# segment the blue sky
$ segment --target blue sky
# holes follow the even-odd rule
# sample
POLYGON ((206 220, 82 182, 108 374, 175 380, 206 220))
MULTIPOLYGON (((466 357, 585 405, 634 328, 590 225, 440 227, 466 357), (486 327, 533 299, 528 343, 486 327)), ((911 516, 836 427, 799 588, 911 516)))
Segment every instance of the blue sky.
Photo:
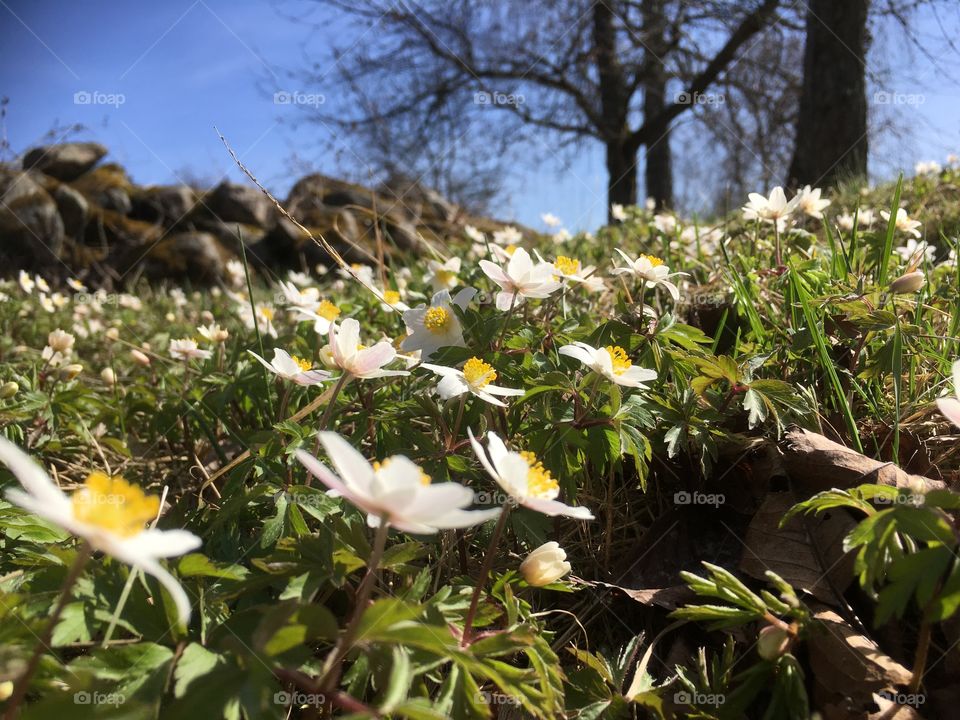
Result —
MULTIPOLYGON (((211 182, 242 179, 214 132, 214 125, 222 131, 250 169, 281 196, 307 168, 336 173, 339 165, 316 149, 321 128, 293 124, 301 108, 275 104, 272 91, 323 92, 302 88, 287 78, 285 71, 323 57, 323 49, 333 43, 342 44, 348 30, 337 17, 312 14, 319 28, 284 19, 312 6, 305 0, 169 0, 162 2, 126 2, 119 0, 0 0, 0 96, 9 97, 6 134, 16 152, 42 141, 49 130, 81 122, 87 129, 70 139, 95 139, 105 144, 138 184, 167 183, 194 176, 211 182)), ((944 57, 939 68, 916 54, 909 59, 910 77, 892 77, 885 91, 923 94, 923 103, 898 110, 912 130, 908 141, 889 141, 873 147, 872 170, 877 177, 888 177, 919 159, 943 160, 947 152, 960 152, 960 86, 956 75, 960 57, 944 57)), ((605 220, 605 173, 600 146, 586 145, 566 168, 549 160, 516 170, 498 215, 541 228, 540 213, 552 210, 572 229, 594 228, 605 220)), ((921 38, 934 38, 939 34, 931 16, 917 24, 921 38)), ((342 143, 341 155, 350 158, 349 143, 342 143)), ((891 51, 881 36, 881 52, 891 51)))

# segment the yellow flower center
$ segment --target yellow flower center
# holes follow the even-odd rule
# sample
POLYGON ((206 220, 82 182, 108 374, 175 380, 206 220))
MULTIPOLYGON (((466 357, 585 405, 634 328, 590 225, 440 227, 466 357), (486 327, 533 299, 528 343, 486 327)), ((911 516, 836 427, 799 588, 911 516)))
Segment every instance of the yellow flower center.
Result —
POLYGON ((652 267, 656 267, 660 266, 664 264, 663 260, 657 257, 649 255, 641 254, 638 258, 645 258, 649 263, 652 267))
POLYGON ((387 290, 383 292, 383 297, 386 303, 387 304, 393 306, 400 302, 400 295, 398 291, 391 290, 387 290))
POLYGON ((259 309, 260 314, 269 321, 273 320, 275 314, 273 309, 267 307, 263 307, 259 309))
POLYGON ((435 277, 438 283, 445 285, 450 285, 454 283, 456 279, 456 273, 449 270, 439 269, 435 273, 435 277))
POLYGON ((71 499, 73 515, 78 521, 101 528, 122 537, 134 536, 142 531, 145 525, 156 517, 160 508, 159 497, 146 495, 140 488, 130 484, 118 476, 109 476, 101 472, 93 472, 87 479, 83 487, 74 492, 71 499))
POLYGON ((579 260, 563 256, 558 256, 553 266, 564 275, 574 275, 578 273, 581 266, 579 260))
POLYGON ((430 307, 426 312, 424 319, 424 326, 431 331, 435 333, 439 333, 444 331, 450 322, 450 314, 444 307, 430 307))
POLYGON ((519 453, 528 464, 527 487, 527 495, 534 498, 553 500, 559 493, 559 486, 557 482, 532 452, 523 451, 519 453))
POLYGON ((515 251, 516 251, 517 247, 515 244, 509 244, 504 248, 504 252, 509 256, 512 256, 515 251))
POLYGON ((605 349, 610 356, 614 373, 620 375, 632 366, 632 362, 628 357, 626 352, 621 346, 606 346, 605 349))
POLYGON ((316 309, 316 314, 329 321, 333 321, 339 316, 341 312, 339 308, 328 300, 323 300, 316 309))
POLYGON ((312 369, 312 363, 306 360, 294 355, 292 358, 302 371, 306 372, 312 369))
POLYGON ((463 368, 463 374, 468 383, 474 388, 479 389, 484 387, 497 378, 497 374, 491 365, 475 357, 471 357, 465 364, 463 368))

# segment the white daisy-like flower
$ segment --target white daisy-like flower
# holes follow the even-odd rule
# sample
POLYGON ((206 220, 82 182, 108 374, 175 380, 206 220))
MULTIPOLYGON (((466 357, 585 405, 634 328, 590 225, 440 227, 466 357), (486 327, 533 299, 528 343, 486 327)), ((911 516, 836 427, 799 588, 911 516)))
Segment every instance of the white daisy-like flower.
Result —
POLYGON ((768 198, 758 193, 750 193, 748 203, 743 208, 743 215, 746 220, 761 220, 775 225, 781 233, 786 227, 787 220, 799 203, 800 197, 796 196, 788 202, 782 187, 778 186, 773 189, 768 198))
POLYGON ((22 290, 27 294, 31 294, 36 284, 29 274, 23 270, 19 270, 18 282, 22 290))
POLYGON ((556 279, 554 266, 544 262, 534 263, 527 251, 518 247, 511 256, 505 268, 488 260, 481 260, 479 264, 484 273, 502 289, 496 296, 496 307, 502 311, 506 311, 526 298, 546 298, 562 286, 556 279))
POLYGON ((558 353, 576 359, 593 371, 618 385, 640 389, 647 389, 645 382, 654 380, 658 377, 656 371, 635 366, 629 358, 625 350, 618 346, 608 346, 601 348, 596 348, 582 342, 575 342, 559 348, 558 353))
POLYGON ((570 240, 572 236, 570 232, 564 228, 561 228, 551 236, 554 244, 562 244, 570 240))
POLYGON ((611 271, 615 274, 632 274, 643 281, 647 288, 654 288, 658 286, 663 286, 675 301, 679 299, 679 290, 675 284, 669 280, 673 277, 686 276, 683 272, 669 273, 669 267, 665 265, 661 259, 653 256, 642 254, 634 260, 617 247, 616 250, 627 263, 627 267, 616 267, 611 271))
MULTIPOLYGON (((596 266, 582 266, 579 260, 561 254, 552 264, 557 278, 584 285, 589 290, 593 292, 602 291, 605 287, 603 279, 595 275, 596 266)), ((538 252, 537 257, 540 262, 545 262, 538 252)))
POLYGON ((458 276, 461 269, 461 259, 458 257, 453 257, 442 263, 436 260, 428 260, 428 271, 424 278, 424 282, 429 283, 435 291, 447 290, 451 290, 456 287, 459 282, 458 276))
POLYGON ((214 343, 223 343, 229 338, 229 331, 223 328, 216 322, 213 322, 208 325, 202 325, 197 328, 199 335, 209 342, 214 343))
POLYGON ((315 385, 330 380, 331 374, 325 370, 313 369, 312 363, 296 356, 292 356, 283 349, 275 348, 273 361, 269 362, 249 349, 248 352, 270 371, 281 378, 303 386, 315 385))
POLYGON ((302 450, 297 451, 296 456, 306 469, 329 488, 328 495, 342 497, 367 514, 367 523, 372 528, 385 523, 403 532, 415 534, 432 534, 441 529, 465 528, 482 523, 497 516, 501 508, 486 510, 466 510, 474 501, 474 492, 458 483, 450 482, 432 484, 431 479, 420 467, 404 456, 398 455, 371 464, 339 434, 324 431, 317 435, 337 472, 333 472, 315 457, 302 450))
POLYGON ((562 223, 561 219, 549 212, 541 214, 541 219, 546 226, 552 228, 559 227, 562 223))
POLYGON ((919 242, 913 237, 907 239, 906 243, 902 246, 895 248, 894 251, 905 261, 909 261, 916 256, 920 259, 924 259, 930 262, 934 261, 937 249, 924 242, 919 242))
POLYGON ((263 304, 255 304, 255 310, 251 310, 249 302, 240 302, 238 305, 238 311, 240 319, 248 329, 252 330, 257 327, 260 333, 275 338, 279 335, 274 323, 275 317, 275 311, 273 307, 263 304))
MULTIPOLYGON (((896 229, 900 231, 911 235, 916 238, 922 237, 919 229, 922 223, 911 218, 909 216, 904 208, 899 208, 894 219, 896 229)), ((881 218, 888 223, 891 217, 888 211, 882 210, 880 212, 881 218)))
POLYGON ((338 368, 352 377, 360 379, 371 379, 380 377, 409 375, 408 371, 388 370, 383 368, 395 359, 397 353, 392 344, 385 340, 381 341, 370 347, 361 344, 359 322, 352 318, 347 318, 339 326, 332 322, 329 331, 328 357, 324 358, 321 350, 321 358, 325 363, 338 368))
POLYGON ((515 226, 506 226, 493 233, 493 240, 495 244, 504 246, 511 245, 515 245, 521 242, 523 238, 522 234, 515 226))
POLYGON ((303 287, 307 287, 312 284, 312 280, 309 274, 305 272, 300 272, 292 270, 288 272, 288 280, 298 286, 303 287))
POLYGON ((422 304, 403 313, 403 318, 408 334, 401 343, 400 350, 409 351, 420 350, 422 358, 429 359, 439 348, 450 346, 465 347, 461 324, 453 308, 453 304, 464 310, 477 291, 472 288, 462 288, 452 299, 448 291, 444 290, 434 295, 429 306, 422 304))
POLYGON ((89 543, 91 547, 154 576, 169 593, 176 606, 181 624, 186 624, 191 610, 188 597, 176 579, 160 565, 159 559, 179 556, 198 548, 201 543, 200 538, 185 530, 165 530, 147 529, 147 524, 155 520, 160 510, 160 498, 145 495, 141 489, 129 484, 119 477, 112 477, 100 472, 92 473, 81 488, 68 497, 37 463, 12 443, 0 436, 0 459, 15 475, 23 489, 12 488, 5 492, 9 501, 58 526, 89 543))
POLYGON ((532 452, 519 452, 508 450, 500 437, 491 431, 487 433, 488 450, 484 449, 468 427, 468 435, 473 449, 485 470, 511 498, 513 502, 549 516, 561 515, 584 520, 595 518, 588 508, 582 506, 574 507, 556 500, 559 494, 559 484, 532 452))
POLYGON ((476 357, 471 357, 461 369, 426 363, 420 366, 443 377, 436 388, 441 398, 445 400, 460 396, 468 392, 487 402, 504 408, 505 404, 494 396, 521 396, 525 394, 525 390, 499 387, 491 384, 497 377, 497 373, 491 365, 476 357))
POLYGON ((380 305, 383 310, 389 312, 404 312, 410 309, 408 305, 402 300, 403 292, 398 285, 398 289, 384 289, 380 291, 384 301, 380 305))
POLYGON ((41 276, 38 274, 34 276, 34 282, 36 286, 40 291, 48 293, 52 290, 51 289, 47 281, 41 276))
POLYGON ((653 216, 653 221, 654 225, 658 231, 665 235, 672 235, 675 233, 677 226, 677 218, 671 214, 657 214, 653 216))
POLYGON ((486 239, 485 234, 473 226, 468 224, 464 228, 464 233, 472 242, 483 244, 486 239))
POLYGON ((243 263, 240 260, 232 259, 227 261, 225 266, 227 278, 230 285, 235 288, 239 288, 244 286, 246 281, 246 276, 243 263))
POLYGON ((72 278, 68 278, 66 282, 69 287, 75 291, 82 293, 87 292, 87 287, 83 283, 76 279, 72 278))
POLYGON ((924 162, 922 161, 915 164, 915 174, 919 176, 931 174, 939 174, 942 169, 941 165, 935 161, 928 161, 924 162))
POLYGON ((212 355, 211 351, 199 349, 197 342, 191 338, 183 338, 181 339, 171 339, 169 346, 169 353, 173 358, 187 362, 194 359, 209 359, 212 355))
POLYGON ((624 222, 627 218, 627 214, 624 205, 616 203, 611 205, 611 217, 615 220, 619 222, 624 222))
POLYGON ((331 326, 341 314, 340 308, 330 301, 325 299, 318 303, 314 303, 312 307, 300 307, 296 309, 298 319, 302 321, 314 321, 314 329, 317 334, 324 335, 328 334, 331 326))
POLYGON ((812 189, 810 185, 806 185, 798 192, 796 197, 798 210, 811 217, 819 219, 823 219, 823 210, 831 204, 831 200, 821 199, 821 188, 816 188, 812 189))

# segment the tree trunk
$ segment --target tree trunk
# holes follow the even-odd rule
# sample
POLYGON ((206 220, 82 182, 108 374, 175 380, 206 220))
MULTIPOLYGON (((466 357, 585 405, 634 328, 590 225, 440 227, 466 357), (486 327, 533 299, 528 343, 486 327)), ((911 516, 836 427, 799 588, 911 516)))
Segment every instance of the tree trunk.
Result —
MULTIPOLYGON (((608 214, 613 204, 628 205, 634 205, 637 201, 637 152, 635 148, 626 147, 621 143, 608 143, 606 147, 606 167, 608 174, 608 214)), ((613 222, 613 218, 608 215, 608 222, 613 222)))
POLYGON ((608 222, 613 222, 612 204, 632 205, 636 203, 637 193, 637 144, 629 139, 628 113, 631 94, 617 51, 617 42, 615 20, 620 9, 618 0, 607 0, 593 5, 593 46, 599 84, 602 124, 599 135, 606 147, 606 166, 608 174, 608 196, 607 200, 608 222))
MULTIPOLYGON (((664 14, 664 0, 645 0, 642 7, 645 56, 642 71, 644 92, 643 119, 656 118, 664 111, 666 104, 666 71, 661 59, 666 53, 666 22, 664 14)), ((645 190, 647 197, 653 198, 658 210, 671 207, 673 203, 672 156, 670 145, 670 128, 668 123, 661 128, 661 133, 646 146, 645 179, 645 190)))
POLYGON ((808 7, 803 82, 794 155, 788 177, 788 186, 795 187, 802 185, 836 186, 840 182, 857 177, 865 177, 867 172, 867 111, 865 61, 868 39, 866 22, 869 0, 811 0, 808 7))

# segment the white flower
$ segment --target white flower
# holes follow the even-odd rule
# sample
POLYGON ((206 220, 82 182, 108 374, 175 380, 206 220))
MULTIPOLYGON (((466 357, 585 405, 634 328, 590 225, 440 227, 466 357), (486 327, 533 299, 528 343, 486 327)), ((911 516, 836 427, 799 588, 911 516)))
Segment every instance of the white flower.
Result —
POLYGON ((101 370, 100 376, 102 380, 106 385, 111 387, 115 385, 117 379, 115 373, 113 369, 109 367, 106 367, 101 370))
POLYGON ((592 370, 618 385, 643 389, 648 387, 642 383, 656 379, 657 371, 638 367, 633 365, 623 348, 616 346, 607 346, 603 348, 595 348, 583 342, 575 342, 559 348, 558 353, 576 359, 592 370))
POLYGON ((464 227, 464 233, 472 242, 483 244, 486 240, 484 233, 480 231, 475 227, 469 224, 464 227))
POLYGON ((66 282, 70 288, 77 292, 83 293, 87 291, 87 287, 83 283, 78 280, 73 278, 69 278, 66 282))
POLYGON ((508 450, 502 440, 493 431, 487 432, 488 450, 483 448, 468 427, 468 434, 472 447, 485 470, 516 503, 535 511, 550 516, 564 515, 578 519, 589 520, 594 517, 588 508, 581 506, 575 507, 567 505, 555 499, 559 494, 559 486, 557 482, 531 452, 517 452, 508 450))
POLYGON ((424 278, 424 282, 430 283, 435 291, 447 290, 455 288, 459 281, 458 277, 461 267, 461 259, 457 256, 442 263, 435 260, 428 261, 428 272, 424 278))
POLYGON ((863 208, 858 211, 857 222, 859 226, 866 227, 871 227, 876 221, 876 216, 874 210, 867 208, 863 208))
POLYGON ((290 270, 288 274, 289 281, 299 286, 304 287, 309 286, 312 282, 312 280, 308 273, 290 270))
POLYGON ((332 432, 319 432, 318 437, 338 474, 334 473, 316 458, 301 449, 295 455, 309 472, 330 488, 328 495, 342 497, 367 514, 367 522, 370 527, 379 527, 382 521, 403 532, 418 534, 432 534, 441 529, 465 528, 482 523, 498 515, 501 509, 465 511, 475 498, 472 490, 454 482, 431 484, 431 479, 421 468, 406 457, 399 455, 371 464, 341 436, 332 432))
POLYGON ((564 228, 562 228, 552 235, 552 239, 555 244, 561 244, 566 242, 570 240, 572 236, 569 231, 564 228))
POLYGON ((510 257, 505 269, 489 260, 481 260, 479 264, 484 273, 492 280, 499 285, 501 289, 496 298, 496 307, 502 311, 509 310, 525 298, 545 298, 562 286, 555 278, 553 266, 544 262, 534 263, 525 249, 517 248, 510 257))
POLYGON ((43 277, 39 275, 34 275, 34 281, 36 286, 40 291, 49 293, 51 289, 48 283, 43 277))
POLYGON ((546 226, 551 228, 558 227, 562 224, 562 221, 556 216, 549 212, 541 214, 541 219, 546 226))
POLYGON ((853 215, 846 211, 837 217, 837 225, 842 231, 849 232, 853 230, 854 224, 854 220, 853 215))
POLYGON ((677 220, 675 216, 671 214, 657 214, 653 216, 653 221, 655 226, 658 231, 666 235, 673 235, 676 230, 677 224, 677 220))
POLYGON ((334 304, 330 301, 326 299, 315 304, 311 308, 303 307, 297 308, 297 315, 299 320, 310 320, 314 321, 314 331, 322 336, 328 334, 331 326, 341 314, 341 310, 334 304))
POLYGON ((633 260, 617 247, 616 250, 627 263, 627 267, 616 267, 611 271, 615 274, 632 274, 643 281, 648 289, 662 285, 676 301, 679 297, 679 290, 676 285, 669 280, 672 277, 683 276, 687 274, 680 272, 670 274, 669 269, 660 258, 643 254, 639 255, 637 259, 633 260))
POLYGON ((939 174, 942 169, 939 163, 935 161, 929 161, 925 162, 918 162, 915 166, 915 172, 918 176, 930 174, 939 174))
MULTIPOLYGON (((582 266, 578 259, 560 255, 552 265, 554 269, 554 275, 559 278, 584 285, 587 289, 593 292, 603 291, 604 287, 603 279, 595 275, 595 266, 582 266)), ((537 257, 540 262, 545 262, 538 252, 537 257)))
POLYGON ((240 319, 248 329, 253 330, 256 326, 262 335, 268 335, 275 338, 279 335, 274 324, 275 314, 275 310, 268 305, 260 304, 255 304, 255 315, 248 302, 240 302, 238 306, 240 319))
POLYGON ((229 331, 221 327, 215 322, 205 325, 198 326, 197 331, 203 338, 212 343, 223 343, 229 338, 229 331))
POLYGON ((956 427, 960 428, 960 360, 956 360, 952 366, 952 371, 954 390, 954 397, 948 397, 940 398, 936 401, 940 410, 956 427))
POLYGON ((652 197, 647 197, 645 201, 645 209, 650 212, 653 212, 656 208, 656 200, 652 197))
POLYGON ((757 193, 749 193, 749 203, 743 207, 744 218, 748 220, 760 220, 776 224, 778 231, 783 231, 786 226, 786 221, 798 204, 800 199, 797 195, 788 202, 782 187, 778 186, 771 191, 769 198, 757 193))
POLYGON ((918 261, 925 259, 927 262, 933 262, 936 254, 936 249, 924 242, 919 242, 912 237, 907 239, 906 243, 902 246, 893 249, 904 261, 909 261, 916 256, 918 261))
POLYGON ((362 345, 359 338, 359 322, 352 318, 347 318, 338 326, 332 322, 329 331, 329 362, 351 376, 360 379, 371 379, 380 377, 408 375, 408 371, 386 370, 382 368, 396 358, 396 351, 390 342, 383 340, 370 347, 362 345))
POLYGON ((275 347, 273 361, 271 363, 249 349, 248 352, 270 371, 281 378, 303 386, 315 385, 328 380, 331 376, 329 372, 320 369, 315 370, 310 362, 295 356, 289 355, 286 351, 275 347))
POLYGON ((207 350, 200 350, 196 341, 190 338, 184 338, 182 339, 171 339, 169 346, 169 352, 172 357, 176 359, 188 362, 193 359, 206 359, 210 358, 212 353, 207 350))
MULTIPOLYGON (((921 222, 911 219, 904 208, 899 208, 894 220, 896 229, 911 235, 917 238, 921 237, 921 233, 918 228, 923 224, 921 222)), ((888 211, 881 210, 880 214, 884 221, 889 222, 891 216, 888 211)))
POLYGON ((618 222, 624 222, 627 218, 626 210, 622 204, 615 203, 611 205, 611 217, 618 222))
POLYGON ((381 292, 384 302, 380 304, 382 310, 389 312, 404 312, 410 309, 408 305, 402 300, 403 293, 402 289, 395 290, 391 289, 383 289, 381 292))
POLYGON ((566 553, 555 540, 544 544, 533 550, 521 564, 519 568, 521 574, 529 585, 539 587, 554 583, 571 571, 571 565, 566 560, 566 553))
POLYGON ((811 185, 806 185, 798 192, 796 197, 798 210, 811 217, 819 219, 823 218, 823 210, 831 204, 831 200, 821 199, 821 188, 811 189, 811 185))
POLYGON ((465 308, 476 292, 473 288, 463 288, 451 299, 449 292, 445 290, 439 292, 434 295, 429 306, 422 304, 403 313, 403 318, 408 334, 401 343, 400 350, 409 351, 420 350, 423 358, 429 359, 439 348, 448 346, 465 347, 461 324, 452 306, 457 305, 461 310, 465 308))
POLYGON ((522 241, 523 237, 521 232, 515 226, 507 226, 499 230, 498 230, 493 233, 493 242, 499 245, 514 245, 522 241))
POLYGON ((23 270, 19 270, 18 282, 23 291, 28 294, 31 294, 36 284, 29 274, 23 270))
POLYGON ((232 287, 237 288, 242 287, 246 281, 246 276, 243 263, 240 260, 232 259, 227 261, 226 266, 227 279, 232 287))
POLYGON ((439 365, 425 363, 420 366, 443 376, 436 388, 441 398, 445 400, 462 395, 469 392, 489 403, 503 407, 507 405, 493 396, 520 396, 525 394, 525 390, 499 387, 490 384, 498 377, 492 366, 476 357, 473 357, 466 361, 462 370, 439 365))
POLYGON ((286 303, 296 309, 306 309, 313 308, 319 301, 320 294, 318 289, 314 287, 308 287, 301 290, 292 282, 279 281, 279 286, 286 303))
POLYGON ((72 351, 75 341, 74 336, 60 329, 56 329, 48 334, 48 345, 53 351, 58 352, 67 357, 72 351))
POLYGON ((83 486, 68 498, 36 462, 7 440, 0 438, 0 461, 7 465, 19 481, 23 489, 7 489, 6 496, 9 501, 57 525, 88 542, 93 548, 154 576, 167 590, 175 603, 181 623, 185 624, 190 614, 190 602, 185 592, 175 578, 160 565, 158 559, 178 556, 198 548, 202 541, 186 530, 166 530, 146 529, 146 524, 156 519, 160 510, 159 498, 147 496, 138 488, 127 483, 123 479, 96 472, 90 475, 83 486))
MULTIPOLYGON (((365 286, 369 286, 373 285, 374 279, 374 267, 365 264, 353 263, 349 267, 365 286)), ((352 275, 343 267, 337 269, 337 274, 346 279, 352 279, 352 275)))

